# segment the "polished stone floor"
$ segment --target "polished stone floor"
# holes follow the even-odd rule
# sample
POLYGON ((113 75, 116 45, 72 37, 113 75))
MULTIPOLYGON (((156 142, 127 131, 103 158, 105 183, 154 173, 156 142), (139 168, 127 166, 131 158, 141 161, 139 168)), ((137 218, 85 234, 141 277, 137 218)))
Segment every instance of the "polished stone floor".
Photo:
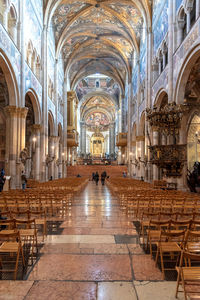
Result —
POLYGON ((160 300, 170 300, 174 299, 176 281, 163 281, 161 273, 159 269, 155 267, 155 261, 151 258, 149 254, 145 254, 139 244, 137 233, 132 221, 127 219, 120 209, 117 199, 113 197, 106 186, 97 186, 90 181, 85 190, 75 197, 73 201, 72 206, 63 220, 57 219, 59 226, 59 232, 49 234, 40 253, 40 258, 27 276, 26 280, 22 281, 0 281, 0 300, 46 300, 44 299, 53 300, 121 300, 160 300))

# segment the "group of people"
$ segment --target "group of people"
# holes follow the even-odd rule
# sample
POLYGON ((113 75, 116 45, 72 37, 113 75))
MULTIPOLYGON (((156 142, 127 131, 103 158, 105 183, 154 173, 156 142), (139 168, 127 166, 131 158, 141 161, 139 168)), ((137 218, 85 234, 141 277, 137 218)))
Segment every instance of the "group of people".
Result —
MULTIPOLYGON (((95 181, 96 183, 97 186, 100 178, 100 177, 97 171, 96 173, 92 173, 92 181, 95 181)), ((108 178, 106 171, 105 171, 101 173, 101 184, 104 185, 105 183, 105 179, 108 178)))

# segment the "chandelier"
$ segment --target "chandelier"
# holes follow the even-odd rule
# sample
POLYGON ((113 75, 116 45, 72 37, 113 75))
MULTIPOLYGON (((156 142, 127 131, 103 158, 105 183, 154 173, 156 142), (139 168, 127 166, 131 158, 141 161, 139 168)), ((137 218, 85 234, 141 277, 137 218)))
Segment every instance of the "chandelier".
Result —
POLYGON ((159 131, 166 135, 178 135, 181 122, 185 109, 182 105, 178 105, 174 102, 170 103, 169 103, 158 111, 156 106, 153 107, 153 109, 148 108, 146 109, 147 117, 147 121, 149 121, 150 126, 154 126, 158 128, 159 131))

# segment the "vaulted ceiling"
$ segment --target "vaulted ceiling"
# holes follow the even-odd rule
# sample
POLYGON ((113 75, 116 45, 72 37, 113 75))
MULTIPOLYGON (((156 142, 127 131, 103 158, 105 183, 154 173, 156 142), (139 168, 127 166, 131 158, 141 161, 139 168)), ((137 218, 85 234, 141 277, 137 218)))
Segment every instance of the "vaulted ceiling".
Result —
POLYGON ((71 86, 75 86, 78 81, 88 75, 96 73, 101 73, 115 79, 119 84, 123 88, 127 79, 131 78, 131 70, 134 52, 139 53, 140 42, 144 26, 150 27, 150 9, 149 0, 123 0, 119 1, 113 0, 85 0, 81 1, 67 0, 49 0, 46 5, 46 10, 45 21, 48 25, 52 22, 54 29, 56 45, 56 56, 62 55, 65 63, 65 70, 70 82, 71 86))

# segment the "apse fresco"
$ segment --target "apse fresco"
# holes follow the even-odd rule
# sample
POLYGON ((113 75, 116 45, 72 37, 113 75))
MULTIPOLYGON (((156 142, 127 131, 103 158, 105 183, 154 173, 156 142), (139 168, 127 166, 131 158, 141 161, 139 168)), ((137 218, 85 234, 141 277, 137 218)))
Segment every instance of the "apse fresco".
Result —
POLYGON ((42 23, 40 23, 36 14, 34 6, 30 0, 26 0, 25 3, 25 25, 26 23, 25 30, 25 40, 27 45, 29 44, 27 43, 31 40, 33 44, 36 49, 38 55, 41 57, 41 48, 42 28, 42 23))
POLYGON ((184 0, 176 0, 176 10, 178 10, 181 5, 183 1, 184 0))
POLYGON ((155 15, 158 16, 159 16, 159 18, 152 20, 154 21, 153 25, 154 43, 154 55, 164 38, 168 30, 168 0, 162 1, 164 0, 155 0, 155 15), (162 6, 161 4, 162 2, 162 6))
POLYGON ((109 120, 105 113, 99 112, 95 112, 93 113, 92 113, 88 116, 86 120, 86 124, 89 126, 97 126, 97 127, 101 126, 105 126, 109 125, 109 120))

